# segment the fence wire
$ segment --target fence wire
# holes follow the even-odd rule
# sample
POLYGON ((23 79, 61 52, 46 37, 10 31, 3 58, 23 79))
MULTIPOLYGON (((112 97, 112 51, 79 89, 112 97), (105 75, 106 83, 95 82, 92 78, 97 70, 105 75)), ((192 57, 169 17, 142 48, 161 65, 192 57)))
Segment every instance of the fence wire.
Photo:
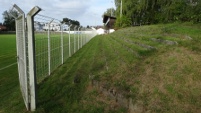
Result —
POLYGON ((76 52, 84 45, 93 37, 96 35, 96 32, 91 29, 85 29, 78 26, 78 27, 73 30, 72 31, 71 25, 63 24, 62 24, 60 20, 37 14, 34 18, 34 25, 35 43, 35 47, 36 67, 36 72, 37 82, 39 82, 49 75, 59 66, 76 52))
POLYGON ((25 104, 28 109, 29 107, 29 102, 28 89, 29 91, 28 85, 29 79, 27 75, 28 71, 27 70, 28 67, 27 62, 27 47, 26 49, 27 45, 27 42, 25 34, 25 16, 23 12, 22 13, 21 9, 14 5, 13 9, 11 9, 17 12, 17 15, 13 15, 11 16, 15 17, 16 21, 16 39, 17 53, 17 57, 18 69, 19 77, 20 87, 25 104))
POLYGON ((37 14, 42 10, 38 6, 34 7, 28 12, 26 19, 24 12, 16 5, 14 5, 12 10, 17 10, 17 15, 12 16, 15 17, 16 25, 16 39, 17 47, 18 69, 20 85, 25 104, 28 110, 34 111, 37 105, 36 100, 37 102, 36 93, 36 84, 39 83, 47 77, 70 57, 74 54, 80 49, 96 35, 96 31, 91 29, 82 28, 79 26, 69 25, 62 23, 62 21, 53 18, 37 14))

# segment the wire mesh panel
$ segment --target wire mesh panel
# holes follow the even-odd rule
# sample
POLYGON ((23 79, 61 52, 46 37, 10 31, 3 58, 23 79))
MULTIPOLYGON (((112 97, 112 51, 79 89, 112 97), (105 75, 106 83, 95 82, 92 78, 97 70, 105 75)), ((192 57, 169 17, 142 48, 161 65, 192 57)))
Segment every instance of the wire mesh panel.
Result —
POLYGON ((74 53, 78 51, 78 35, 79 35, 77 30, 75 28, 73 32, 75 34, 73 34, 74 48, 74 53))
POLYGON ((23 12, 18 6, 14 5, 13 10, 14 10, 19 14, 17 15, 12 15, 17 17, 15 17, 16 19, 16 43, 18 63, 18 69, 19 77, 20 87, 25 104, 26 108, 29 109, 29 108, 28 104, 29 105, 28 88, 28 84, 27 67, 28 67, 27 64, 27 48, 26 48, 27 46, 25 34, 25 14, 23 12))
POLYGON ((36 70, 37 82, 39 82, 49 75, 59 66, 66 60, 70 57, 84 45, 88 41, 94 36, 93 30, 89 29, 85 31, 81 29, 81 27, 77 28, 77 31, 74 27, 74 31, 70 31, 72 30, 71 25, 62 24, 59 20, 39 14, 34 17, 34 24, 35 44, 35 48, 36 66, 36 70))
POLYGON ((51 72, 55 70, 58 66, 62 64, 62 54, 61 54, 62 52, 61 39, 60 40, 61 36, 60 33, 55 31, 51 32, 50 40, 52 42, 50 43, 51 47, 50 46, 51 50, 50 48, 51 58, 50 56, 51 61, 50 63, 51 65, 51 72))
POLYGON ((36 108, 36 82, 38 83, 40 82, 49 75, 59 66, 63 64, 65 60, 66 60, 74 54, 87 43, 90 39, 96 35, 96 31, 91 29, 82 29, 78 26, 74 26, 71 30, 71 25, 67 25, 63 24, 59 20, 45 16, 37 14, 41 9, 37 6, 31 9, 29 13, 28 12, 26 20, 25 16, 22 10, 15 4, 13 10, 17 11, 16 15, 12 15, 16 20, 16 35, 18 63, 18 67, 20 86, 25 104, 28 110, 34 111, 36 108))
POLYGON ((69 31, 64 31, 63 34, 64 32, 63 37, 63 49, 64 57, 64 61, 68 59, 70 55, 69 52, 70 52, 69 49, 69 38, 70 34, 69 36, 69 31))
POLYGON ((62 64, 63 62, 64 56, 66 60, 67 59, 69 55, 68 54, 68 41, 67 36, 63 35, 64 26, 60 21, 53 18, 48 17, 43 15, 36 15, 34 19, 35 39, 35 49, 36 55, 35 53, 36 59, 36 70, 37 82, 39 82, 49 75, 51 74, 51 72, 55 70, 58 66, 62 64))

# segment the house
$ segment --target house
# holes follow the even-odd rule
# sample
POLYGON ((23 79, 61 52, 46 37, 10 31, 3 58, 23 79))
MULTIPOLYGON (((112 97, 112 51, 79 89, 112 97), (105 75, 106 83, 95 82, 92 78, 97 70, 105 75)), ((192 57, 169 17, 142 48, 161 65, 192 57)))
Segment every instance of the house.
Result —
MULTIPOLYGON (((48 24, 49 23, 38 22, 34 22, 34 30, 37 31, 45 31, 43 30, 47 31, 49 29, 52 31, 61 31, 61 24, 52 22, 52 24, 51 22, 49 27, 48 24)), ((66 31, 68 30, 68 25, 63 25, 63 30, 66 31)))
POLYGON ((0 31, 3 31, 7 30, 6 26, 0 25, 0 31))
MULTIPOLYGON (((106 30, 113 29, 114 29, 115 21, 116 21, 116 17, 115 17, 104 15, 103 20, 103 22, 105 25, 106 30)), ((109 31, 108 30, 108 32, 109 32, 109 31)))
POLYGON ((37 31, 43 31, 44 23, 36 22, 34 22, 34 30, 37 31))
POLYGON ((50 25, 49 27, 49 23, 45 23, 43 27, 44 30, 48 30, 48 29, 52 31, 60 31, 61 29, 60 24, 55 22, 50 23, 50 25))
POLYGON ((96 30, 98 35, 104 34, 105 30, 102 28, 100 28, 96 30))

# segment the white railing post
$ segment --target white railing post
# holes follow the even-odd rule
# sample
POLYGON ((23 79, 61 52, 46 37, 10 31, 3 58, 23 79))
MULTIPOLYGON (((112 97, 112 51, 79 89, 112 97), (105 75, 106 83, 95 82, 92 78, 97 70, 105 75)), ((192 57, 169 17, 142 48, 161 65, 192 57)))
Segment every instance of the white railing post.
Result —
POLYGON ((80 39, 81 44, 80 42, 80 48, 82 48, 82 40, 83 36, 82 29, 84 28, 81 28, 80 30, 81 34, 80 39))
POLYGON ((82 46, 84 46, 84 40, 85 32, 85 28, 83 28, 83 37, 82 42, 82 46))
POLYGON ((64 62, 64 56, 63 43, 63 25, 65 24, 61 24, 61 61, 62 59, 61 64, 65 63, 64 62))
POLYGON ((52 19, 48 24, 48 75, 52 74, 51 73, 51 46, 50 33, 50 25, 53 21, 55 19, 52 19))
POLYGON ((74 54, 76 50, 75 51, 76 45, 76 40, 75 36, 76 32, 76 27, 78 26, 75 26, 74 29, 74 54))
POLYGON ((71 57, 71 43, 70 40, 71 42, 70 37, 70 29, 72 25, 70 25, 69 28, 69 57, 71 57))
POLYGON ((85 36, 84 41, 84 46, 86 43, 86 32, 87 34, 86 30, 87 30, 85 27, 85 33, 84 38, 85 36))
POLYGON ((80 32, 79 31, 81 27, 79 27, 78 30, 78 51, 80 46, 79 45, 79 38, 80 32))
POLYGON ((30 100, 29 98, 30 102, 30 107, 29 107, 31 111, 35 111, 36 107, 36 80, 37 82, 36 77, 36 70, 35 53, 35 44, 34 27, 34 16, 42 10, 37 6, 32 9, 31 10, 27 15, 27 22, 28 38, 28 54, 29 58, 28 56, 29 74, 29 88, 30 100))

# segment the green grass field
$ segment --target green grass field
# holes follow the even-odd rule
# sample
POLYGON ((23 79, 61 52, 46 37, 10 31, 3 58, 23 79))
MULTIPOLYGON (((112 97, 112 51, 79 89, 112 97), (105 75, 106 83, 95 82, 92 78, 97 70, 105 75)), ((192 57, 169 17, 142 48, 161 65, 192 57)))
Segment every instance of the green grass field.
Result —
MULTIPOLYGON (((37 85, 38 92, 37 107, 36 113, 56 113, 60 112, 69 113, 123 113, 127 113, 130 109, 121 104, 127 99, 131 99, 134 106, 133 110, 137 112, 165 113, 170 113, 175 112, 180 113, 189 112, 198 113, 201 109, 200 94, 201 90, 200 83, 201 79, 200 75, 201 61, 200 55, 201 49, 201 31, 199 25, 195 25, 188 23, 176 23, 172 24, 165 24, 135 27, 120 29, 113 33, 108 35, 101 35, 94 38, 78 52, 71 57, 61 66, 54 71, 51 76, 47 78, 42 82, 37 85), (116 94, 121 94, 125 99, 124 100, 110 95, 111 91, 116 94), (89 76, 93 76, 93 80, 97 81, 99 86, 93 85, 89 76), (97 87, 102 87, 102 89, 97 87)), ((27 112, 22 99, 19 87, 17 71, 11 71, 0 72, 0 85, 1 89, 0 100, 2 100, 0 104, 0 113, 18 113, 27 112)), ((12 69, 16 70, 16 65, 12 69)))
POLYGON ((15 36, 13 35, 1 35, 0 38, 1 42, 0 40, 0 60, 1 64, 0 65, 0 69, 7 65, 11 64, 15 62, 16 62, 16 45, 15 36))
MULTIPOLYGON (((17 64, 14 65, 8 68, 1 70, 0 71, 0 101, 1 99, 0 106, 0 112, 7 112, 11 110, 11 111, 15 111, 16 110, 11 108, 13 108, 13 106, 20 105, 21 104, 21 108, 18 106, 18 108, 16 108, 21 110, 24 109, 24 105, 22 104, 21 103, 23 102, 21 95, 19 86, 19 82, 17 68, 17 64)), ((0 68, 7 66, 16 62, 16 44, 15 35, 0 35, 0 68)))
MULTIPOLYGON (((36 63, 37 67, 36 67, 38 82, 42 81, 45 77, 49 76, 48 71, 48 42, 47 33, 39 33, 41 34, 36 34, 35 45, 36 43, 36 63)), ((62 64, 62 53, 61 38, 61 34, 59 33, 50 33, 50 57, 50 71, 53 72, 56 68, 62 64)), ((78 51, 78 37, 77 33, 74 37, 74 34, 70 35, 70 50, 69 47, 69 35, 64 33, 63 36, 63 61, 66 61, 74 52, 78 51)), ((80 49, 82 45, 80 44, 84 44, 84 40, 81 40, 81 36, 80 34, 79 41, 79 47, 80 49), (80 42, 83 41, 82 43, 80 42)), ((85 35, 82 35, 83 39, 87 38, 85 36, 85 35)))
MULTIPOLYGON (((14 97, 11 96, 18 96, 20 99, 17 100, 17 102, 23 103, 20 91, 19 90, 19 83, 16 60, 16 42, 15 35, 0 35, 0 49, 1 53, 0 58, 0 77, 0 88, 1 86, 0 91, 5 93, 0 94, 1 100, 1 104, 0 109, 3 109, 7 112, 7 106, 9 110, 11 106, 13 106, 11 101, 14 97), (14 65, 9 65, 12 64, 14 65), (14 89, 16 90, 11 90, 14 89), (16 95, 11 95, 14 94, 16 95), (11 97, 6 97, 9 96, 11 97)), ((36 34, 36 54, 37 75, 37 79, 38 83, 42 81, 44 78, 48 76, 48 64, 47 43, 47 34, 43 33, 45 34, 36 34)), ((50 43, 51 41, 51 72, 55 70, 57 67, 61 65, 61 41, 60 34, 56 33, 56 34, 52 33, 50 43)), ((69 56, 69 36, 68 34, 64 34, 64 61, 66 61, 69 56)), ((74 39, 74 35, 71 35, 71 50, 71 56, 74 52, 78 51, 78 37, 79 36, 75 35, 75 41, 74 39), (74 49, 75 46, 75 51, 74 49)), ((85 42, 85 35, 83 35, 83 42, 79 41, 79 49, 85 42)), ((22 104, 24 111, 25 109, 22 103, 21 106, 22 104)), ((14 109, 13 112, 15 111, 14 109)))

